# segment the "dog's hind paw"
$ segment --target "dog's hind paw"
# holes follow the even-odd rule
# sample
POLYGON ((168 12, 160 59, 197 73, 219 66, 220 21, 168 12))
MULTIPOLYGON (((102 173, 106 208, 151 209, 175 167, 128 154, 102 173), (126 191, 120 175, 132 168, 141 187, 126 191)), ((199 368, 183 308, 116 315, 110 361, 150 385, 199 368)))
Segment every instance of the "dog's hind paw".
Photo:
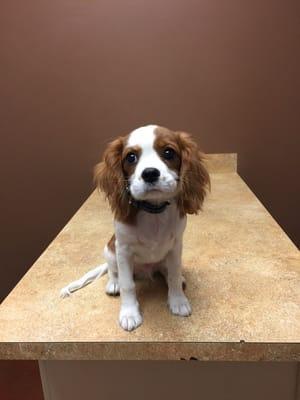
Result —
POLYGON ((115 296, 119 295, 120 293, 119 283, 117 281, 113 280, 109 280, 106 286, 106 292, 108 295, 115 296))

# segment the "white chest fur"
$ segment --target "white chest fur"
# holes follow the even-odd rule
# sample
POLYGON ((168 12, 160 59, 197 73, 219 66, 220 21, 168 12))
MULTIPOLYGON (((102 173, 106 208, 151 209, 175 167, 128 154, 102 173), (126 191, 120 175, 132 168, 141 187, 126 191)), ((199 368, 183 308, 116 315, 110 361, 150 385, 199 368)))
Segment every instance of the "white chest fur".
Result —
POLYGON ((138 214, 136 223, 133 227, 116 221, 115 224, 115 229, 117 244, 127 245, 132 257, 134 263, 141 264, 157 263, 164 259, 167 254, 174 246, 177 240, 181 240, 182 234, 186 224, 186 217, 181 218, 175 204, 171 204, 165 211, 159 214, 151 214, 141 210, 138 214))

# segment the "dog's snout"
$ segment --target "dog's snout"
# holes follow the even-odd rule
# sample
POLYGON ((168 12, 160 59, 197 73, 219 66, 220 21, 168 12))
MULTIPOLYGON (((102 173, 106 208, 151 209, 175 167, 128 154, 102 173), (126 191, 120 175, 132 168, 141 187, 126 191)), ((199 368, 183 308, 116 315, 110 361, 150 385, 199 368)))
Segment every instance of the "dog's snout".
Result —
POLYGON ((149 183, 153 183, 157 181, 160 175, 160 171, 156 168, 145 168, 142 173, 142 177, 145 182, 149 183))

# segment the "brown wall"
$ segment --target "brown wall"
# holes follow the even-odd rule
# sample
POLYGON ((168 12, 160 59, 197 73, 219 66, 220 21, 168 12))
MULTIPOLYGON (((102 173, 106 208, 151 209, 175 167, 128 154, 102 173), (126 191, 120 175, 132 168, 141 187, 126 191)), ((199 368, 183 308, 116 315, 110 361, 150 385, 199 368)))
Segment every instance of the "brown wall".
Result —
POLYGON ((91 170, 109 139, 146 123, 156 123, 194 133, 207 152, 239 152, 239 172, 293 240, 300 243, 298 206, 300 202, 296 184, 299 169, 297 141, 299 134, 299 49, 299 14, 296 1, 273 1, 159 0, 144 1, 136 0, 76 0, 26 1, 2 0, 0 8, 1 151, 1 275, 0 298, 5 296, 80 205, 91 191, 91 170))

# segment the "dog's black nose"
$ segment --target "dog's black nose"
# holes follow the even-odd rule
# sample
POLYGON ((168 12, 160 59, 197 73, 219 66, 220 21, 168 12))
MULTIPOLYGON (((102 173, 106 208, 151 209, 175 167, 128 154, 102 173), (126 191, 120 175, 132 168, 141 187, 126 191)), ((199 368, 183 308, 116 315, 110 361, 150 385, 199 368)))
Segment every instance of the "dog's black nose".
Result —
POLYGON ((145 168, 142 173, 142 177, 145 182, 149 183, 153 183, 157 181, 160 175, 160 171, 156 168, 145 168))

